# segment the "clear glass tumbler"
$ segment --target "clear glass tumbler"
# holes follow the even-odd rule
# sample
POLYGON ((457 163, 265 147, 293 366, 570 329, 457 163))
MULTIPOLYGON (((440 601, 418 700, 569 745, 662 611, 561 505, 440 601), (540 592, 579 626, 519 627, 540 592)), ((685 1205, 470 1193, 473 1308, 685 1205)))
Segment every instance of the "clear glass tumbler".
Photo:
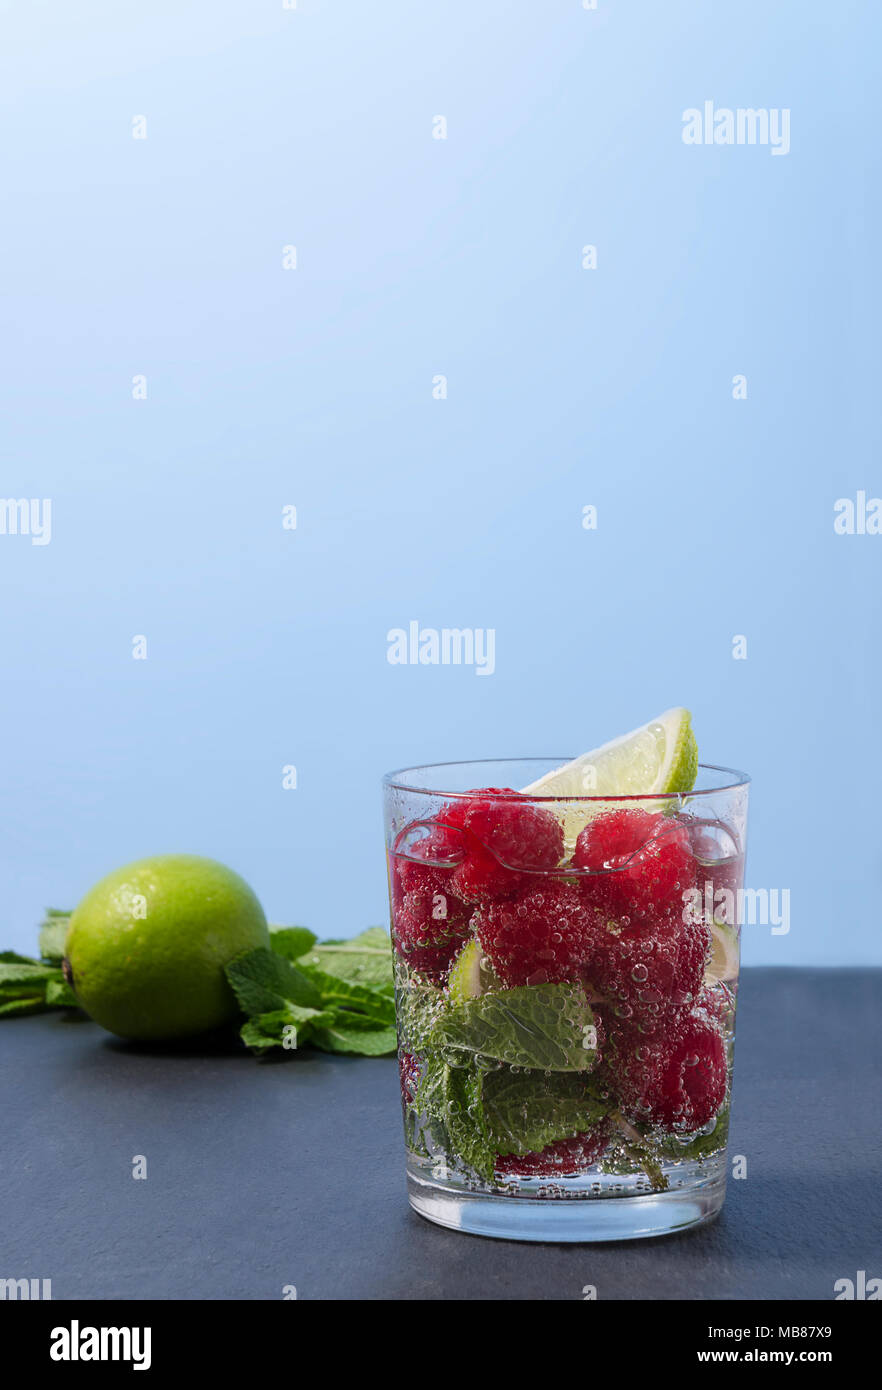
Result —
POLYGON ((416 1211, 436 1223, 473 1233, 521 1240, 576 1241, 631 1239, 681 1230, 712 1219, 724 1201, 749 778, 729 769, 703 765, 689 794, 634 797, 543 797, 516 793, 568 759, 537 758, 415 767, 387 774, 384 802, 409 1200, 416 1211))

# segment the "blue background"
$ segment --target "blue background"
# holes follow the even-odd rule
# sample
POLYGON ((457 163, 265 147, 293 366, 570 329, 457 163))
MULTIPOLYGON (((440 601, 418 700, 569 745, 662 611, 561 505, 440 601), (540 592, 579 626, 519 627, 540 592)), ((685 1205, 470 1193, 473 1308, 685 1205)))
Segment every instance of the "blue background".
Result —
POLYGON ((385 917, 379 778, 386 769, 424 760, 581 752, 679 702, 691 706, 703 756, 754 775, 748 883, 791 890, 791 934, 746 929, 747 963, 879 963, 880 537, 834 534, 834 501, 879 492, 876 202, 878 103, 872 95, 879 6, 854 0, 602 1, 593 13, 574 0, 298 0, 191 0, 37 1, 2 8, 3 259, 7 280, 1 493, 54 500, 51 545, 0 535, 3 744, 0 823, 3 863, 2 945, 31 948, 43 905, 71 906, 95 878, 128 859, 171 848, 228 860, 255 885, 271 918, 345 936, 385 917), (496 628, 496 672, 388 664, 386 632, 414 619, 424 626, 496 628), (791 109, 791 149, 686 147, 681 140, 683 110, 704 104, 791 109), (598 269, 580 268, 584 244, 597 245, 598 269), (732 400, 734 374, 747 375, 748 400, 732 400), (283 765, 297 765, 298 789, 282 790, 283 765), (582 529, 584 505, 598 506, 598 530, 582 529), (747 636, 748 660, 732 660, 734 635, 747 636), (148 399, 131 398, 136 373, 148 376, 148 399), (297 505, 297 531, 282 529, 284 505, 297 505), (148 660, 132 660, 135 635, 147 635, 148 660), (449 377, 448 399, 432 399, 437 373, 449 377), (147 140, 132 139, 134 116, 147 116, 147 140), (431 138, 437 114, 448 118, 448 139, 431 138), (297 270, 281 266, 287 244, 297 245, 297 270))

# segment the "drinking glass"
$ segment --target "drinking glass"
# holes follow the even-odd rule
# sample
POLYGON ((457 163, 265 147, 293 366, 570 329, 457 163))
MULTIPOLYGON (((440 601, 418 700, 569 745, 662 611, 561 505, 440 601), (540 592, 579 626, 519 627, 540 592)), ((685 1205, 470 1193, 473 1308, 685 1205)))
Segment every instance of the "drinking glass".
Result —
POLYGON ((597 1241, 648 1237, 696 1226, 714 1217, 724 1201, 749 778, 730 769, 703 764, 689 793, 623 797, 523 795, 507 789, 531 785, 568 758, 532 758, 403 768, 384 777, 384 809, 409 1201, 419 1214, 441 1225, 487 1236, 540 1241, 597 1241))

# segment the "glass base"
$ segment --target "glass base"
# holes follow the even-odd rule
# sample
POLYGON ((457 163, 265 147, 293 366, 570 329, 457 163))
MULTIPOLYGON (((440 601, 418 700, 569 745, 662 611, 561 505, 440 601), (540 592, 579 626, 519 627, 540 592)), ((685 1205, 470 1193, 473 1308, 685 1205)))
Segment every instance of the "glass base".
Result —
POLYGON ((687 1183, 662 1192, 628 1196, 598 1195, 574 1188, 555 1196, 534 1196, 464 1190, 462 1186, 429 1180, 413 1166, 408 1166, 408 1192, 410 1204, 418 1214, 439 1225, 477 1235, 510 1240, 576 1243, 642 1239, 682 1231, 708 1222, 718 1214, 724 1202, 726 1187, 725 1166, 714 1164, 687 1183))

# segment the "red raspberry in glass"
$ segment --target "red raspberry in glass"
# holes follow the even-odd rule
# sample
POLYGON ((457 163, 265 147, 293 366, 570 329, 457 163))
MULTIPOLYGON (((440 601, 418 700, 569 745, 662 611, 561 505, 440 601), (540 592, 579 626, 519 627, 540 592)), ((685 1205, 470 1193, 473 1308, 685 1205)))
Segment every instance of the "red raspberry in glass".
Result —
POLYGON ((544 870, 555 867, 563 854, 563 830, 554 815, 507 790, 510 800, 473 800, 469 803, 464 822, 466 830, 473 835, 503 863, 512 868, 544 870))
POLYGON ((606 1148, 609 1140, 609 1129, 605 1122, 590 1131, 550 1144, 540 1151, 523 1155, 507 1155, 497 1157, 495 1168, 498 1177, 556 1177, 571 1176, 584 1171, 599 1160, 606 1148))
POLYGON ((438 827, 422 840, 408 846, 406 852, 392 855, 392 897, 394 938, 397 951, 418 968, 415 954, 426 949, 456 947, 468 933, 471 910, 453 890, 453 866, 444 867, 445 862, 453 860, 457 849, 456 838, 438 827))
POLYGON ((681 917, 690 900, 683 897, 696 887, 696 864, 687 827, 675 817, 633 809, 603 812, 588 823, 577 839, 573 860, 578 869, 600 871, 584 875, 581 886, 587 898, 619 919, 681 917))
POLYGON ((648 1037, 641 1031, 629 1025, 609 1020, 609 1036, 600 1075, 618 1099, 621 1111, 626 1118, 637 1123, 649 1121, 650 1099, 657 1085, 667 1047, 672 1046, 671 1027, 670 1020, 667 1032, 657 1029, 648 1037))
POLYGON ((476 912, 472 925, 497 977, 508 987, 542 983, 579 980, 591 958, 602 923, 574 886, 549 878, 538 886, 528 888, 516 897, 486 904, 476 912))
POLYGON ((626 926, 611 918, 604 919, 602 930, 596 933, 594 949, 585 973, 591 991, 608 1002, 616 1019, 626 1024, 639 1025, 646 1036, 693 1006, 701 988, 710 940, 709 930, 703 922, 681 921, 672 916, 658 919, 637 918, 626 926))
POLYGON ((437 824, 431 826, 422 838, 413 841, 409 834, 399 838, 399 851, 395 856, 398 881, 404 892, 420 888, 427 878, 451 873, 463 859, 465 842, 462 833, 437 824))
POLYGON ((412 1053, 404 1052, 399 1054, 398 1065, 402 1101, 405 1107, 413 1102, 420 1079, 421 1067, 419 1060, 412 1053))
POLYGON ((403 946, 396 936, 396 950, 409 967, 425 976, 433 983, 440 986, 445 982, 448 971, 461 945, 461 937, 438 947, 403 946))
POLYGON ((452 891, 450 873, 426 870, 418 885, 401 893, 395 916, 396 930, 403 946, 438 946, 455 939, 460 939, 467 934, 472 909, 468 906, 452 891))
POLYGON ((457 891, 467 903, 476 904, 509 897, 521 887, 524 876, 500 864, 498 860, 477 841, 472 840, 465 862, 455 871, 454 879, 457 891))
POLYGON ((725 1099, 727 1084, 726 1045, 721 1031, 703 1010, 697 1010, 672 1024, 669 1032, 658 1038, 641 1038, 636 1044, 622 1032, 618 1032, 607 1051, 606 1060, 609 1077, 618 1094, 623 1112, 630 1120, 649 1123, 672 1132, 690 1133, 703 1127, 717 1114, 725 1099))
POLYGON ((454 889, 466 902, 477 903, 510 896, 523 886, 525 872, 531 870, 545 871, 555 867, 563 855, 563 830, 555 817, 509 788, 482 788, 471 796, 452 803, 442 810, 438 819, 447 825, 461 829, 465 837, 465 859, 454 872, 454 889))

